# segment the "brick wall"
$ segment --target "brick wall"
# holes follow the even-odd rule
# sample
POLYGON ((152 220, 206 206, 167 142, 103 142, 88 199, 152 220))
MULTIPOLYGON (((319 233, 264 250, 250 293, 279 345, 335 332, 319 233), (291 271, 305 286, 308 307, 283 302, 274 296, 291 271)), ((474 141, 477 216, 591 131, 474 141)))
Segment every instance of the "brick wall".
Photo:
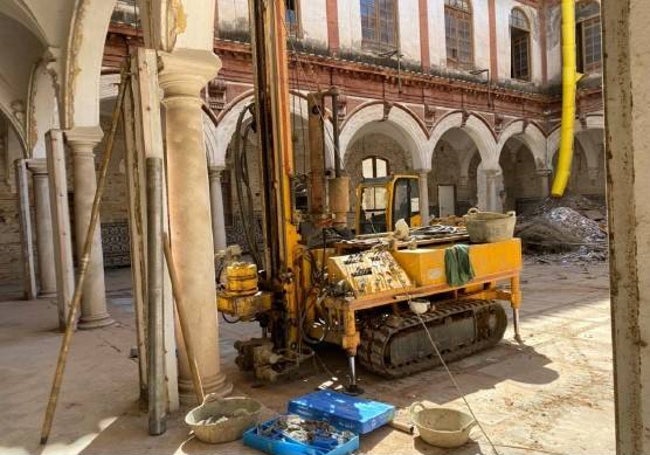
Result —
POLYGON ((1 179, 0 184, 0 286, 15 285, 20 285, 23 277, 22 268, 20 227, 18 209, 17 195, 5 181, 1 179))

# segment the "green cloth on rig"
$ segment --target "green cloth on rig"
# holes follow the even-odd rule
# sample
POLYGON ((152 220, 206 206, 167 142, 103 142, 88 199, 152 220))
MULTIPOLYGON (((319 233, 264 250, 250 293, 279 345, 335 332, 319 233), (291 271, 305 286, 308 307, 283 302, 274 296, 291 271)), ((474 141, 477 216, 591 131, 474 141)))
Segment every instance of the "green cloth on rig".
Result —
POLYGON ((445 249, 445 270, 447 283, 451 286, 461 286, 473 279, 475 275, 470 259, 469 252, 470 248, 469 245, 461 244, 456 245, 445 249))

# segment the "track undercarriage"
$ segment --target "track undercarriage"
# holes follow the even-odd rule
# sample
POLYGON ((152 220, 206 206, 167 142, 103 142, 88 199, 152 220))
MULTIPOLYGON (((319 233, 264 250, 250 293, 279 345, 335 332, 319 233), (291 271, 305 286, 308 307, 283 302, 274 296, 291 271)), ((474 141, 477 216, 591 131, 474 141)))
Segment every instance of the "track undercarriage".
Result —
MULTIPOLYGON (((358 360, 365 369, 385 377, 394 378, 402 377, 433 368, 441 363, 433 349, 418 316, 412 313, 403 315, 383 315, 371 317, 363 323, 360 345, 358 349, 358 360)), ((507 325, 507 316, 501 304, 491 300, 467 300, 444 302, 421 316, 445 361, 457 360, 495 345, 502 339, 507 325)))

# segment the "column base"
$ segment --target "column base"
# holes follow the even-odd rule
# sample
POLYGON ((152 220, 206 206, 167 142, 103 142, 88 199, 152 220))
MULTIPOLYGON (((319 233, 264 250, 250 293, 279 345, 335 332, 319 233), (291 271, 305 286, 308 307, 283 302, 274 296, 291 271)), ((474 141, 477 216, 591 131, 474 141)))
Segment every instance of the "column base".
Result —
MULTIPOLYGON (((224 397, 232 392, 233 388, 233 384, 227 380, 226 374, 220 373, 211 378, 202 378, 202 383, 204 395, 212 393, 217 395, 220 397, 224 397)), ((178 384, 179 392, 179 400, 181 405, 196 405, 197 403, 196 396, 193 389, 193 385, 191 380, 179 378, 178 384)))
POLYGON ((40 299, 53 299, 57 297, 57 295, 56 291, 43 291, 45 292, 40 292, 37 297, 40 299))
POLYGON ((81 330, 87 330, 99 328, 108 326, 114 324, 116 321, 107 313, 91 316, 82 316, 77 324, 77 328, 81 330))

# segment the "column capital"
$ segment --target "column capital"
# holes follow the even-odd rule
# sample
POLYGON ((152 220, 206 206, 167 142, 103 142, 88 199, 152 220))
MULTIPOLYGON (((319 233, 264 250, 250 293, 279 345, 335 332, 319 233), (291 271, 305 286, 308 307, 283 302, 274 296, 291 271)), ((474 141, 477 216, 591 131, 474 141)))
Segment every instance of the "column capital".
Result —
POLYGON ((171 53, 165 52, 158 52, 159 82, 165 93, 165 98, 184 97, 198 98, 201 90, 208 82, 216 77, 222 66, 221 59, 211 51, 194 49, 177 49, 171 53))
POLYGON ((501 172, 500 169, 492 169, 488 168, 490 169, 482 169, 481 172, 482 172, 489 178, 496 178, 499 174, 501 172))
POLYGON ((221 176, 222 172, 226 170, 226 167, 221 165, 217 165, 213 166, 208 166, 208 172, 210 179, 219 179, 221 176))
POLYGON ((552 173, 551 169, 543 168, 539 168, 537 169, 536 170, 536 174, 541 177, 544 177, 549 175, 552 173))
POLYGON ((424 168, 420 169, 416 169, 415 172, 419 175, 425 175, 429 173, 433 169, 429 168, 424 168))
POLYGON ((27 167, 30 172, 35 176, 48 175, 47 163, 45 158, 35 158, 27 160, 27 167))
POLYGON ((85 146, 90 147, 95 147, 103 138, 104 134, 100 126, 88 126, 86 127, 78 127, 65 131, 65 136, 68 143, 74 147, 81 147, 85 146))

